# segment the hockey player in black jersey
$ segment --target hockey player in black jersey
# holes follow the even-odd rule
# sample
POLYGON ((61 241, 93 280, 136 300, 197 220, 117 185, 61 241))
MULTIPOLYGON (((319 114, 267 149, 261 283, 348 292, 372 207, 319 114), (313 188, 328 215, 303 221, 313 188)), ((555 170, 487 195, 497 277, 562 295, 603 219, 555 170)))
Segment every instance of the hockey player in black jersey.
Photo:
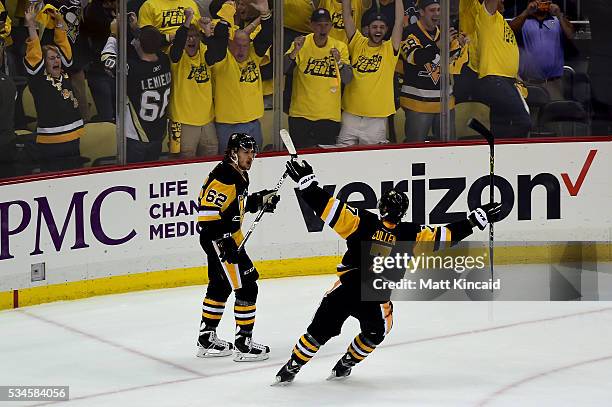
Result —
POLYGON ((315 213, 347 241, 347 250, 337 270, 339 279, 325 295, 304 335, 299 338, 288 361, 277 374, 275 384, 289 384, 299 371, 329 339, 340 334, 341 328, 347 318, 352 316, 359 320, 361 331, 350 344, 345 354, 341 357, 333 368, 329 380, 347 377, 354 366, 365 358, 381 343, 392 327, 393 319, 393 305, 387 296, 384 301, 361 301, 361 274, 364 268, 362 256, 367 259, 374 245, 386 244, 391 252, 397 242, 432 242, 435 248, 443 242, 457 242, 471 235, 474 225, 481 229, 498 216, 501 205, 497 203, 485 205, 472 211, 467 219, 442 226, 424 226, 401 221, 409 205, 407 196, 403 193, 392 190, 384 194, 378 202, 379 216, 366 210, 358 210, 336 199, 320 187, 310 165, 306 162, 288 161, 287 166, 288 175, 298 184, 302 197, 315 213))
POLYGON ((255 321, 258 273, 244 249, 238 251, 238 247, 243 239, 241 225, 245 211, 254 213, 265 207, 265 212, 273 212, 279 199, 275 191, 265 190, 249 195, 247 190, 249 185, 248 171, 257 152, 257 145, 254 138, 247 134, 235 133, 230 136, 223 161, 214 168, 204 182, 199 195, 198 224, 200 228, 200 244, 207 255, 209 283, 203 303, 197 357, 213 357, 231 355, 235 345, 235 361, 254 361, 268 359, 270 348, 252 341, 252 333, 255 321), (226 301, 233 290, 235 294, 234 314, 236 323, 236 333, 234 345, 217 337, 216 330, 223 314, 226 301))

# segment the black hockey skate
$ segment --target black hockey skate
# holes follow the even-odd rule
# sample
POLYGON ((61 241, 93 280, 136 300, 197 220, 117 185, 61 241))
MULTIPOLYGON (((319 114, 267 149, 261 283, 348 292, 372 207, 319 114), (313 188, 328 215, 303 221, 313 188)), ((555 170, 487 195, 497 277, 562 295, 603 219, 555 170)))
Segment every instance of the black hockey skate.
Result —
POLYGON ((351 363, 349 357, 349 361, 345 361, 345 359, 343 356, 336 364, 327 380, 341 380, 345 379, 349 376, 354 365, 355 364, 351 363))
POLYGON ((269 358, 270 348, 267 346, 256 343, 252 340, 251 336, 237 335, 234 343, 236 351, 234 357, 234 361, 239 362, 248 362, 265 360, 269 358))
POLYGON ((202 358, 217 357, 230 356, 233 352, 233 344, 218 338, 215 331, 205 331, 200 334, 197 344, 198 348, 196 356, 202 358))
POLYGON ((301 366, 292 359, 290 359, 279 371, 276 375, 274 384, 273 382, 271 386, 282 386, 289 385, 294 379, 296 375, 300 370, 301 366))

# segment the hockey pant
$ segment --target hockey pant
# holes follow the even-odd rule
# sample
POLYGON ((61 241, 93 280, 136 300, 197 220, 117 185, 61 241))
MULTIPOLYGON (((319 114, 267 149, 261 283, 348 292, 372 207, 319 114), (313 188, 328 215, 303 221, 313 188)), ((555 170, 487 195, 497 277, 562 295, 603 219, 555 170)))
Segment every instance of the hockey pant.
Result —
POLYGON ((202 315, 200 331, 216 329, 222 317, 228 297, 234 290, 235 296, 234 313, 237 331, 241 335, 251 336, 254 327, 258 289, 257 280, 259 276, 252 262, 244 250, 240 251, 238 265, 220 261, 213 247, 211 242, 202 242, 202 246, 207 254, 208 262, 208 272, 209 282, 202 308, 202 315))
POLYGON ((315 354, 329 339, 340 334, 342 325, 350 315, 359 321, 361 331, 349 345, 344 357, 352 366, 360 362, 372 352, 383 340, 390 331, 393 323, 392 310, 392 305, 390 301, 383 303, 361 301, 359 287, 348 287, 337 281, 331 290, 327 292, 317 310, 305 334, 300 337, 293 350, 291 357, 296 363, 303 365, 309 361, 315 354))

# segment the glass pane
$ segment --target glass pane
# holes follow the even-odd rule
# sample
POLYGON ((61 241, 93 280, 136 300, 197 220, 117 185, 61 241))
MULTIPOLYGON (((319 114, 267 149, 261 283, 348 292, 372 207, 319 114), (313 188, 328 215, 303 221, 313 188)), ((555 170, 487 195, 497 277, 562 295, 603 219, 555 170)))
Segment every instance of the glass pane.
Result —
POLYGON ((612 111, 611 86, 608 73, 612 67, 612 48, 609 43, 610 34, 608 4, 602 1, 583 2, 579 0, 542 1, 531 3, 526 1, 506 2, 509 7, 504 9, 504 2, 489 2, 481 5, 475 0, 461 0, 460 27, 470 38, 468 63, 454 79, 456 102, 456 126, 459 137, 478 138, 477 133, 466 126, 468 118, 476 118, 491 129, 496 138, 576 137, 594 135, 609 136, 612 111), (475 24, 483 15, 485 4, 489 4, 495 17, 492 25, 475 24), (477 26, 488 33, 486 37, 475 30, 477 26))
POLYGON ((109 33, 108 27, 115 11, 113 2, 76 3, 67 1, 43 2, 43 1, 22 2, 8 10, 0 3, 0 59, 2 103, 0 137, 1 142, 0 177, 21 176, 47 172, 71 170, 97 164, 96 160, 105 156, 114 156, 115 141, 114 114, 114 79, 106 73, 99 58, 109 33))

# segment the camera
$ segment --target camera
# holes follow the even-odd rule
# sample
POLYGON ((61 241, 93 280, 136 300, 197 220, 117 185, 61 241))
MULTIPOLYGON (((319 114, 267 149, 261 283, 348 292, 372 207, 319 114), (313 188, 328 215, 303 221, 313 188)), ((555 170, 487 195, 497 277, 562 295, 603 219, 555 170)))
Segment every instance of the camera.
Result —
POLYGON ((550 12, 550 8, 552 3, 552 1, 538 1, 537 8, 539 12, 543 12, 546 13, 550 12))

